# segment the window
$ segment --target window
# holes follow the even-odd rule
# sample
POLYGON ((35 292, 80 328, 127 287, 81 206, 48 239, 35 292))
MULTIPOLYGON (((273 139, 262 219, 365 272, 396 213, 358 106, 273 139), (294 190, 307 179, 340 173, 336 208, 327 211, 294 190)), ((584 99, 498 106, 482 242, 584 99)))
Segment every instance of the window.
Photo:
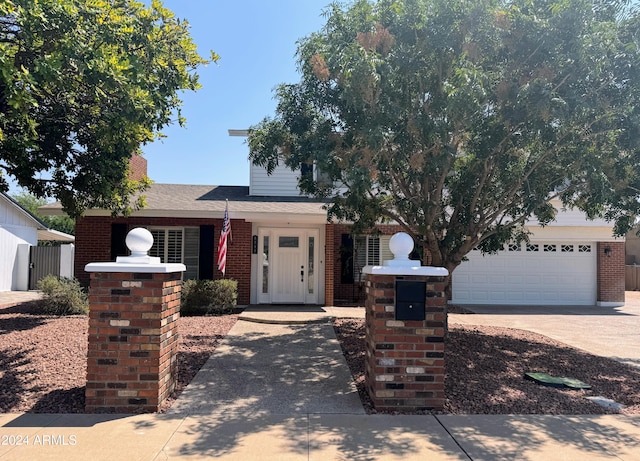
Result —
POLYGON ((186 270, 182 276, 185 280, 198 278, 198 269, 200 242, 200 229, 198 227, 188 228, 149 228, 155 242, 149 252, 149 256, 160 257, 161 263, 182 263, 186 265, 186 270))
POLYGON ((561 251, 565 253, 570 252, 574 252, 574 246, 572 245, 568 245, 564 244, 562 245, 561 246, 561 251))
POLYGON ((279 248, 298 248, 299 246, 299 238, 294 236, 282 236, 280 237, 279 238, 279 248))
POLYGON ((264 235, 263 238, 263 258, 262 269, 263 273, 262 282, 262 293, 267 294, 269 291, 269 235, 264 235))
POLYGON ((315 238, 312 236, 308 236, 308 258, 307 269, 308 291, 309 294, 314 294, 314 289, 315 259, 315 238))
POLYGON ((380 237, 368 236, 359 236, 355 238, 354 253, 354 260, 357 270, 359 271, 364 267, 370 265, 381 265, 380 250, 380 237))
POLYGON ((363 267, 369 265, 381 265, 383 261, 393 259, 393 255, 389 249, 389 241, 391 236, 387 235, 375 236, 353 236, 350 234, 342 234, 340 250, 340 255, 341 275, 340 279, 342 284, 350 284, 363 280, 361 273, 363 267))
POLYGON ((544 244, 543 248, 544 252, 556 252, 557 248, 558 247, 554 244, 544 244))
POLYGON ((311 180, 315 179, 313 177, 314 167, 313 163, 309 164, 310 163, 301 163, 300 168, 301 172, 301 176, 310 180, 311 180))
POLYGON ((508 251, 513 252, 519 252, 521 251, 521 247, 520 243, 518 243, 512 242, 508 244, 508 251))
POLYGON ((539 245, 537 244, 526 243, 526 251, 529 252, 538 252, 539 250, 539 245))

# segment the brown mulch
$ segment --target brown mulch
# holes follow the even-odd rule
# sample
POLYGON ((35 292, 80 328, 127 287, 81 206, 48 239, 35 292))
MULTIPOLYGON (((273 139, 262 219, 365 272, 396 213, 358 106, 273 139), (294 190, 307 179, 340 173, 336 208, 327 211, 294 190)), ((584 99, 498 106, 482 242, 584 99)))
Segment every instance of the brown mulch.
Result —
MULTIPOLYGON (((586 396, 603 396, 625 405, 624 414, 640 414, 640 370, 609 359, 591 355, 540 335, 520 330, 488 327, 464 327, 451 324, 445 354, 447 373, 445 414, 592 414, 616 412, 587 401, 586 396), (555 376, 570 376, 590 384, 593 388, 587 392, 544 387, 522 378, 525 371, 545 372, 555 376)), ((0 413, 24 412, 41 413, 84 413, 84 393, 86 380, 87 316, 58 317, 39 315, 32 305, 0 309, 0 413)), ((161 407, 165 412, 206 361, 237 320, 237 314, 212 317, 184 317, 180 319, 179 331, 182 338, 178 358, 178 383, 176 391, 161 407)), ((335 321, 334 326, 366 409, 373 413, 364 389, 364 320, 343 319, 335 321)))

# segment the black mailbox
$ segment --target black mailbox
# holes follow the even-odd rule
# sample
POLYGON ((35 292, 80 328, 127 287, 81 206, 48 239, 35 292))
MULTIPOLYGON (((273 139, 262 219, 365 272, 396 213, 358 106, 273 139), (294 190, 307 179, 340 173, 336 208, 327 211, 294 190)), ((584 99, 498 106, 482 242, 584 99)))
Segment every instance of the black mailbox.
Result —
POLYGON ((426 312, 425 308, 426 292, 426 281, 412 281, 396 280, 396 306, 395 306, 396 320, 416 320, 421 321, 425 320, 426 312))

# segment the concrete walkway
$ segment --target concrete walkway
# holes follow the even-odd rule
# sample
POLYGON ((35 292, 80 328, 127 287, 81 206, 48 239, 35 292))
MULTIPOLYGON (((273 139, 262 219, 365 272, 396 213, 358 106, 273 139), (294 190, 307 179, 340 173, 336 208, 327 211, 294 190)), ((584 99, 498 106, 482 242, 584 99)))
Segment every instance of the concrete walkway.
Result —
MULTIPOLYGON (((167 414, 117 415, 0 414, 0 460, 165 460, 169 459, 272 460, 555 460, 640 460, 640 417, 605 416, 475 415, 437 415, 405 416, 364 414, 344 359, 328 319, 341 313, 324 309, 306 314, 313 323, 291 325, 256 323, 254 316, 264 322, 263 314, 246 311, 207 363, 167 414)), ((465 315, 469 319, 482 316, 525 317, 504 313, 465 315)), ((562 314, 571 318, 572 324, 580 324, 584 315, 562 314)), ((289 313, 276 309, 271 316, 278 320, 289 313)), ((351 310, 343 315, 363 315, 362 310, 351 310)), ((635 314, 629 314, 619 319, 629 319, 635 314)))
POLYGON ((289 325, 258 323, 239 320, 221 344, 171 408, 171 413, 197 415, 228 413, 249 415, 365 414, 345 359, 330 323, 314 323, 306 325, 289 325))

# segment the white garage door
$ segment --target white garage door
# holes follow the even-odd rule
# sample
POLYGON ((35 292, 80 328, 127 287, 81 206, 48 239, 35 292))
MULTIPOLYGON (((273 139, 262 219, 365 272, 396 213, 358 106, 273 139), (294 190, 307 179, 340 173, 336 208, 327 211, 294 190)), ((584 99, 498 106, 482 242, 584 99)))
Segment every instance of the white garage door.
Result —
POLYGON ((505 250, 493 255, 484 255, 476 249, 466 256, 469 258, 454 270, 452 304, 481 304, 560 305, 594 305, 596 301, 596 243, 565 243, 541 241, 532 241, 528 243, 505 245, 505 250))

